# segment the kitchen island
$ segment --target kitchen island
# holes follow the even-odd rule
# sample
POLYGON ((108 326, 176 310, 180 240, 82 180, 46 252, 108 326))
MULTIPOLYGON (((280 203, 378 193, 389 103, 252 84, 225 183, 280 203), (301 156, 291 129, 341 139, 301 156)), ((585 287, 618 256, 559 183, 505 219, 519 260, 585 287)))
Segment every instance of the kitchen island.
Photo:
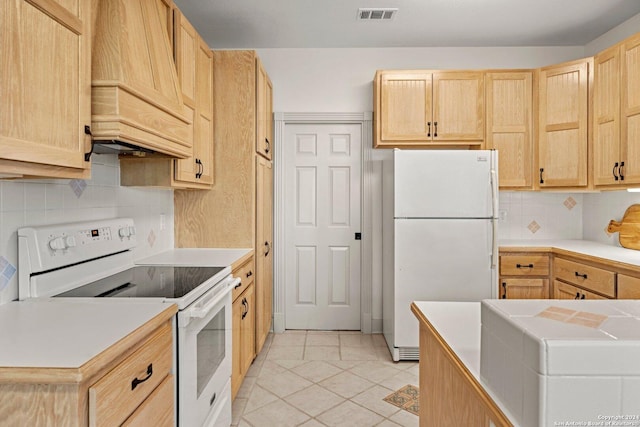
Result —
POLYGON ((640 425, 640 301, 595 300, 591 301, 557 300, 487 300, 481 302, 414 302, 411 307, 420 324, 420 425, 518 426, 581 425, 640 425))
POLYGON ((437 426, 494 426, 499 427, 514 426, 502 402, 493 395, 491 389, 480 379, 480 344, 481 340, 480 309, 480 302, 412 302, 411 309, 419 321, 420 351, 420 376, 419 380, 420 398, 420 427, 437 426))

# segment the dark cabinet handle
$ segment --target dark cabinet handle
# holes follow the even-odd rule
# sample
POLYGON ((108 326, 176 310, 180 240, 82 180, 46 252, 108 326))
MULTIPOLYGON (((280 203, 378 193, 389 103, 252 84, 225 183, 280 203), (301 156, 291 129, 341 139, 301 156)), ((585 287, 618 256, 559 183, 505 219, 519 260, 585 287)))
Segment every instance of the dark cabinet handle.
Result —
POLYGON ((575 298, 573 299, 577 299, 575 300, 579 299, 580 295, 579 292, 577 292, 575 298))
POLYGON ((242 319, 244 319, 248 313, 249 309, 247 300, 245 299, 247 298, 243 298, 242 303, 242 304, 245 308, 245 310, 242 314, 241 320, 242 319))
POLYGON ((544 168, 540 168, 539 171, 540 176, 539 181, 540 184, 544 184, 543 174, 544 168))
POLYGON ((503 292, 502 299, 506 299, 506 282, 502 282, 503 292))
POLYGON ((270 248, 271 250, 269 243, 270 242, 265 242, 265 244, 264 244, 266 249, 265 256, 266 258, 270 252, 270 248))
POLYGON ((624 180, 623 167, 625 166, 625 162, 623 160, 620 164, 618 171, 620 178, 621 182, 622 181, 624 180))
POLYGON ((203 173, 203 165, 200 159, 196 159, 196 161, 195 162, 198 167, 198 170, 195 175, 196 179, 200 179, 202 177, 203 173))
POLYGON ((520 269, 525 268, 534 268, 534 264, 531 263, 527 265, 516 264, 516 268, 520 269))
POLYGON ((437 137, 438 136, 437 131, 437 127, 438 123, 436 122, 434 122, 434 137, 437 137))
POLYGON ((270 143, 268 139, 269 138, 265 138, 266 147, 265 148, 265 153, 269 153, 270 151, 270 143))
POLYGON ((430 137, 431 137, 431 122, 427 122, 428 127, 428 131, 427 136, 430 137))
POLYGON ((247 272, 246 277, 248 278, 252 276, 253 275, 252 271, 248 271, 250 272, 247 272))
POLYGON ((147 375, 145 378, 139 379, 137 377, 132 380, 131 390, 132 389, 133 390, 140 384, 146 381, 152 377, 153 371, 152 364, 149 364, 146 371, 147 375))
POLYGON ((583 300, 585 299, 586 295, 584 294, 582 294, 580 299, 583 300))
POLYGON ((619 178, 616 171, 619 167, 619 163, 617 161, 614 165, 612 172, 614 177, 614 180, 617 181, 619 180, 619 178))
POLYGON ((576 271, 575 274, 576 277, 582 277, 583 279, 587 279, 587 274, 580 274, 580 273, 576 271))
POLYGON ((235 285, 234 289, 236 289, 242 286, 242 282, 238 283, 237 285, 235 285))

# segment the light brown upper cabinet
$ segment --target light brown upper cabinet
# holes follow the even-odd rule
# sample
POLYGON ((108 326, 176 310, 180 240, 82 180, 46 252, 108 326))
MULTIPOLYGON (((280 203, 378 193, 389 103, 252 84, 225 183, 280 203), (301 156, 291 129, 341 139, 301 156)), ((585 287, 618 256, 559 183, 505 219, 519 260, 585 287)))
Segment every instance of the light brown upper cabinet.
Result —
POLYGON ((640 135, 640 35, 636 35, 596 55, 594 62, 594 77, 593 154, 594 162, 593 173, 595 186, 618 188, 640 185, 640 147, 637 142, 640 135))
POLYGON ((189 127, 189 136, 192 141, 192 155, 185 159, 176 159, 164 157, 152 158, 140 158, 131 156, 121 157, 121 184, 128 186, 156 186, 178 188, 209 189, 213 183, 213 53, 191 24, 178 9, 174 8, 174 23, 170 32, 173 36, 175 61, 184 105, 184 110, 193 122, 189 127))
POLYGON ((532 87, 533 71, 512 71, 488 71, 485 76, 486 110, 486 148, 498 150, 499 168, 499 184, 501 189, 532 189, 533 148, 532 133, 533 85, 532 87))
POLYGON ((482 72, 464 71, 377 71, 374 82, 374 147, 418 147, 441 146, 481 146, 484 139, 484 77, 482 72))
POLYGON ((2 1, 0 7, 0 54, 3 72, 0 81, 0 146, 0 177, 15 177, 28 176, 63 178, 88 178, 90 174, 90 162, 85 160, 85 153, 91 149, 91 138, 85 134, 85 127, 91 124, 90 96, 91 90, 90 82, 91 70, 90 2, 78 0, 54 1, 32 1, 2 1))
POLYGON ((538 180, 540 188, 559 187, 586 187, 588 183, 587 175, 588 121, 588 101, 589 71, 593 66, 593 58, 588 58, 539 69, 538 90, 539 109, 538 130, 539 145, 538 150, 538 180))
POLYGON ((621 123, 621 154, 625 164, 622 169, 626 184, 640 184, 640 61, 640 33, 624 41, 621 46, 622 57, 621 66, 622 70, 621 123))
POLYGON ((273 144, 273 118, 272 95, 272 83, 259 58, 256 58, 256 66, 257 70, 256 79, 256 103, 257 113, 256 124, 257 128, 256 135, 256 152, 271 161, 274 147, 273 144))
POLYGON ((186 158, 192 155, 192 118, 183 104, 182 92, 173 60, 173 51, 167 31, 169 7, 172 3, 165 0, 111 0, 98 2, 96 25, 93 34, 92 59, 91 108, 93 141, 118 141, 177 158, 186 158))

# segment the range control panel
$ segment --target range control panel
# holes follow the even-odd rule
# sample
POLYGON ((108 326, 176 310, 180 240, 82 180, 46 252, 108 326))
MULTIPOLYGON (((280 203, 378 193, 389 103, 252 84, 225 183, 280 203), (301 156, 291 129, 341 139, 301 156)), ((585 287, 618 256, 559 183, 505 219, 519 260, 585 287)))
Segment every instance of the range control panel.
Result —
POLYGON ((22 228, 18 230, 18 236, 20 256, 28 256, 32 273, 40 272, 128 250, 136 246, 136 230, 132 218, 117 218, 107 220, 78 223, 71 223, 48 226, 22 228))

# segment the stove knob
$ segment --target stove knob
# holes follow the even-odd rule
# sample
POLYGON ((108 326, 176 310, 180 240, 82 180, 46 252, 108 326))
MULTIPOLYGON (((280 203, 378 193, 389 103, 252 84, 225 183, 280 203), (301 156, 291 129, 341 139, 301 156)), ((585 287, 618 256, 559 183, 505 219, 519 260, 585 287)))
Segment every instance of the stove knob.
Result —
POLYGON ((68 236, 64 238, 64 242, 67 248, 76 246, 76 241, 74 236, 68 236))
POLYGON ((136 235, 136 231, 134 226, 129 226, 129 231, 131 236, 132 236, 136 235))
POLYGON ((66 249, 66 245, 64 239, 61 237, 57 237, 49 241, 49 246, 52 250, 56 251, 57 250, 62 250, 66 249))
POLYGON ((129 237, 131 233, 130 232, 129 227, 119 228, 119 236, 122 238, 129 237))

